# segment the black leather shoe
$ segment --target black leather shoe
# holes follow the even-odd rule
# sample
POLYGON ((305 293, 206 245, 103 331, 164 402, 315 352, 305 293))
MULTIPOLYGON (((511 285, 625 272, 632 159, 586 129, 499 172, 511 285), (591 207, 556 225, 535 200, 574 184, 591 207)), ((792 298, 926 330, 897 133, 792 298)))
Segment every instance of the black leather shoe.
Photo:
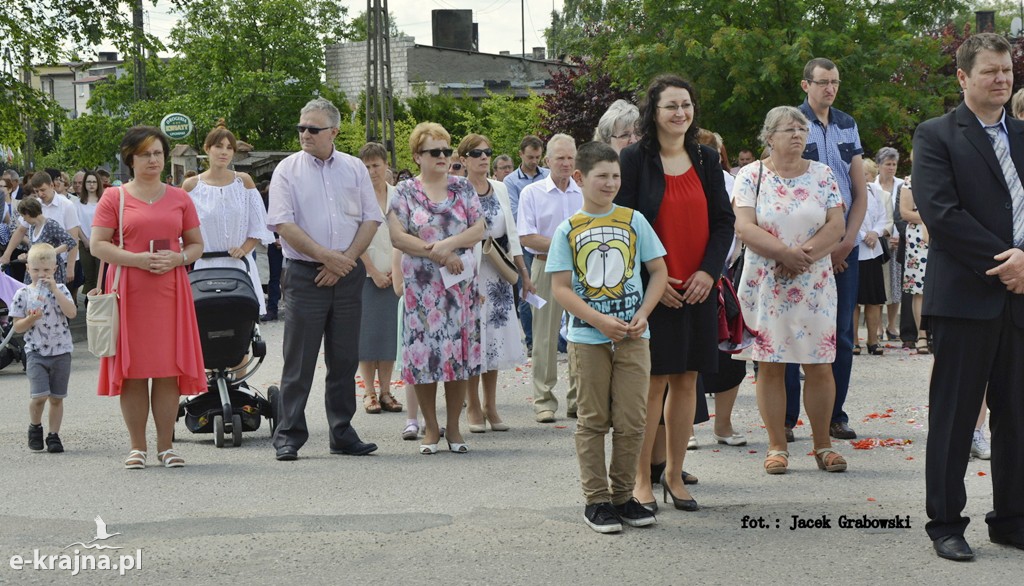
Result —
POLYGON ((785 429, 785 436, 788 443, 795 442, 795 436, 792 427, 786 426, 785 429))
POLYGON ((367 455, 377 450, 378 446, 373 443, 368 443, 358 440, 338 449, 333 448, 330 450, 330 454, 341 455, 362 456, 367 455))
POLYGON ((974 553, 962 535, 947 535, 933 540, 933 546, 938 556, 947 559, 955 561, 970 561, 974 559, 974 553))
POLYGON ((836 439, 844 439, 842 440, 856 439, 857 436, 854 430, 845 422, 832 422, 829 431, 830 436, 836 439))
POLYGON ((988 529, 990 540, 994 543, 1002 545, 1009 545, 1024 550, 1024 530, 1019 530, 1012 533, 1001 533, 997 532, 991 527, 988 529))
POLYGON ((279 461, 293 461, 298 459, 298 449, 292 446, 284 446, 276 450, 276 459, 279 461))

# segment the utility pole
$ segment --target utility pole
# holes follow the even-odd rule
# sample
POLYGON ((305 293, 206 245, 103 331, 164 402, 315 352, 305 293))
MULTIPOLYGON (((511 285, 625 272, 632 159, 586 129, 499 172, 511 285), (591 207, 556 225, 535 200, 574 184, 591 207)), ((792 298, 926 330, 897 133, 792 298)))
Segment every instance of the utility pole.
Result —
POLYGON ((143 0, 136 0, 133 11, 133 33, 134 41, 133 46, 134 54, 133 58, 134 64, 134 95, 136 100, 143 100, 147 99, 147 90, 144 52, 144 37, 143 0))
POLYGON ((381 142, 390 154, 390 164, 393 168, 396 164, 394 132, 394 117, 390 51, 390 30, 387 0, 367 0, 366 20, 367 24, 367 68, 365 94, 365 105, 366 123, 365 128, 366 142, 381 142))
POLYGON ((521 31, 522 37, 521 41, 522 43, 521 47, 522 57, 524 58, 526 57, 525 46, 525 0, 521 0, 521 31))
MULTIPOLYGON (((24 123, 25 125, 25 147, 23 152, 26 172, 34 170, 34 127, 32 118, 30 114, 26 114, 24 123)), ((32 76, 31 52, 26 43, 24 50, 22 75, 24 85, 31 90, 32 76)))

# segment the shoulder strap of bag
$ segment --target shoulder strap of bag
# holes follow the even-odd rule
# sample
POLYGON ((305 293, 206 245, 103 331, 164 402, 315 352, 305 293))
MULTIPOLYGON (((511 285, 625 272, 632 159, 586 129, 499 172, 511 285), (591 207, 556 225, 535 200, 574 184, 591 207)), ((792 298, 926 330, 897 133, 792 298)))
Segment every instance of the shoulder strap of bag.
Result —
MULTIPOLYGON (((125 192, 123 186, 119 186, 119 203, 118 222, 119 248, 124 249, 123 219, 124 212, 125 192)), ((121 264, 116 266, 114 281, 110 292, 117 292, 122 268, 121 264)))

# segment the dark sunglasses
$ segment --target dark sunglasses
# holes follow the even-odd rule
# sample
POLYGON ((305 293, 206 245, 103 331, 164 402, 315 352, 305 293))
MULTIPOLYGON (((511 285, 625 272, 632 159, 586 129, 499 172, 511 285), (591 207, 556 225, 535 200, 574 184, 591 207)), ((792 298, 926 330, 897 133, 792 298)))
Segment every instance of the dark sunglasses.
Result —
POLYGON ((451 166, 451 170, 455 171, 459 171, 462 170, 463 166, 461 163, 453 163, 451 166))
POLYGON ((329 130, 331 127, 318 127, 301 125, 297 125, 296 127, 297 133, 301 134, 305 131, 312 135, 316 135, 325 130, 329 130))
POLYGON ((453 149, 449 148, 436 148, 434 149, 427 149, 419 151, 419 154, 428 154, 432 157, 439 158, 443 155, 445 157, 450 157, 453 153, 453 149))
POLYGON ((485 155, 488 157, 492 156, 493 151, 490 147, 485 149, 474 149, 470 150, 466 153, 468 157, 473 158, 479 158, 485 155))

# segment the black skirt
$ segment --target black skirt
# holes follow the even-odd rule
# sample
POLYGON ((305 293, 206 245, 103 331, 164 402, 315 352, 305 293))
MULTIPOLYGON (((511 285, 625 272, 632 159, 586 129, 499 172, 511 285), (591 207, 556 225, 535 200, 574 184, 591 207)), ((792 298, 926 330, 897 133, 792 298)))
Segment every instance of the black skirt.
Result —
POLYGON ((718 369, 718 328, 717 313, 718 295, 717 288, 713 288, 704 302, 694 305, 684 304, 680 309, 673 309, 659 303, 648 318, 650 330, 651 375, 681 374, 690 371, 698 371, 704 373, 716 373, 718 369))
POLYGON ((857 304, 862 305, 880 305, 886 303, 885 285, 883 272, 885 268, 882 262, 882 255, 871 259, 859 261, 859 276, 857 304))

